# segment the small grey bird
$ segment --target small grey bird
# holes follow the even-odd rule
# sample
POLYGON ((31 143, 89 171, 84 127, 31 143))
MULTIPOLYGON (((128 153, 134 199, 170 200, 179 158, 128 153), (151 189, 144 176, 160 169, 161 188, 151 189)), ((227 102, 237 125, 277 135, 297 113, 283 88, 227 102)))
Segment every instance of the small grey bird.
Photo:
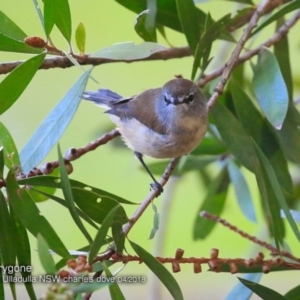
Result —
POLYGON ((144 162, 142 156, 145 155, 156 158, 175 158, 189 153, 195 149, 201 141, 206 133, 208 122, 208 113, 205 98, 195 83, 189 80, 181 78, 177 78, 167 82, 162 88, 149 89, 135 96, 127 98, 123 98, 119 95, 109 90, 101 89, 96 92, 84 92, 83 98, 94 102, 98 105, 107 109, 106 113, 110 114, 112 120, 117 126, 125 143, 129 148, 133 149, 135 154, 154 182, 151 187, 157 190, 159 195, 163 190, 162 187, 156 180, 144 162))

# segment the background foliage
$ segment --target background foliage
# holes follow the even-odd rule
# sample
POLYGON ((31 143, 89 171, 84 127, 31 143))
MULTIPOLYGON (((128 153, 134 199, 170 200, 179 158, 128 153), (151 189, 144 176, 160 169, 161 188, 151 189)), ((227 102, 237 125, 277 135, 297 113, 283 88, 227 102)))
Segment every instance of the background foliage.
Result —
MULTIPOLYGON (((135 94, 144 89, 161 85, 176 74, 197 80, 209 99, 218 80, 205 80, 204 74, 211 74, 228 60, 242 33, 236 25, 248 26, 249 18, 257 8, 250 0, 238 4, 225 1, 203 3, 199 1, 109 1, 105 3, 91 2, 88 6, 61 0, 23 3, 24 13, 21 18, 10 5, 0 4, 0 25, 1 74, 7 73, 0 83, 0 109, 1 113, 0 142, 3 146, 0 158, 1 191, 0 244, 2 266, 33 265, 33 275, 57 273, 71 257, 69 250, 82 249, 88 252, 88 260, 91 264, 97 253, 106 249, 106 233, 113 237, 118 253, 122 253, 125 235, 120 230, 137 207, 131 203, 139 203, 148 191, 148 178, 130 157, 131 153, 115 141, 92 152, 65 166, 60 149, 54 146, 60 141, 60 148, 81 147, 110 129, 110 122, 87 102, 78 107, 84 88, 95 89, 106 86, 124 95, 135 94), (44 161, 58 160, 59 172, 24 179, 21 170, 26 173, 44 161), (50 70, 38 70, 44 60, 50 58, 62 67, 74 64, 78 67, 56 70, 48 59, 50 70), (148 59, 154 51, 158 61, 130 63, 108 63, 107 59, 121 61, 148 59), (188 44, 190 49, 179 48, 176 56, 166 50, 171 45, 181 47, 188 44), (26 60, 16 68, 7 69, 9 61, 26 60), (98 65, 97 59, 103 64, 94 68, 80 67, 78 63, 98 65), (162 61, 161 52, 173 60, 162 61), (135 42, 112 45, 127 40, 135 42), (28 36, 40 38, 23 40, 28 36), (48 45, 44 40, 51 35, 48 45), (71 168, 75 170, 68 179, 71 168), (57 255, 48 254, 52 249, 57 255), (187 57, 179 60, 174 57, 187 57)), ((160 265, 152 256, 174 257, 176 248, 184 248, 186 256, 209 257, 209 248, 219 248, 221 257, 253 257, 262 250, 222 229, 211 221, 199 217, 199 212, 205 210, 228 219, 232 223, 281 249, 289 249, 296 257, 300 235, 295 222, 300 219, 297 210, 299 204, 299 114, 297 110, 299 75, 296 62, 299 38, 292 35, 300 25, 296 24, 291 33, 277 41, 272 48, 261 47, 258 55, 235 69, 224 91, 211 111, 210 129, 203 143, 190 155, 182 159, 165 189, 165 193, 134 227, 125 243, 127 252, 136 253, 146 264, 138 265, 131 261, 119 275, 147 275, 147 284, 117 285, 82 284, 59 289, 58 293, 77 293, 77 296, 103 287, 100 294, 110 293, 112 299, 133 298, 137 291, 150 289, 153 298, 171 297, 180 299, 182 294, 187 298, 210 294, 217 299, 224 298, 238 282, 236 276, 228 274, 203 273, 185 278, 186 274, 192 275, 192 266, 182 266, 182 272, 170 275, 170 265, 160 265), (159 290, 148 272, 148 268, 154 272, 166 288, 158 297, 159 290), (154 228, 160 227, 153 240, 155 247, 149 239, 154 217, 154 228), (169 219, 167 202, 172 199, 172 214, 169 219), (217 295, 210 288, 212 282, 220 288, 217 295)), ((300 2, 296 0, 283 4, 266 1, 266 11, 273 12, 262 18, 245 48, 246 52, 269 40, 275 31, 299 12, 300 2)), ((262 284, 270 287, 283 295, 299 283, 290 281, 290 285, 278 287, 276 281, 291 275, 279 271, 276 277, 271 271, 268 282, 264 275, 262 284)), ((275 296, 285 299, 297 299, 297 290, 281 296, 257 284, 254 292, 266 299, 275 296)), ((7 297, 21 295, 24 286, 14 283, 1 285, 1 298, 7 297)), ((257 273, 249 275, 236 288, 245 300, 249 297, 248 280, 257 282, 260 278, 257 273)), ((29 298, 34 299, 47 290, 47 285, 25 284, 29 298)), ((123 264, 110 265, 109 261, 102 265, 95 263, 93 271, 104 272, 108 277, 123 264)), ((153 161, 149 165, 157 177, 162 174, 167 162, 153 161)), ((41 169, 47 174, 52 168, 45 164, 41 169)), ((234 289, 227 298, 237 299, 234 289)), ((25 278, 32 274, 20 274, 25 278)))

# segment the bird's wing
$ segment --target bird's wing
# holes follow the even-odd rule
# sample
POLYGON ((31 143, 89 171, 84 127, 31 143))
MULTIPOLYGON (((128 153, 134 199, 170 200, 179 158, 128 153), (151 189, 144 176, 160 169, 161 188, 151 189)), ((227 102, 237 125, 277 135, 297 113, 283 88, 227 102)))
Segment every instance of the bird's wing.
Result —
POLYGON ((114 103, 112 107, 106 113, 112 114, 117 116, 121 119, 128 120, 134 118, 147 127, 152 130, 158 133, 163 135, 167 134, 165 126, 160 122, 158 117, 156 113, 155 104, 161 92, 161 88, 147 90, 140 94, 134 97, 123 99, 114 103))

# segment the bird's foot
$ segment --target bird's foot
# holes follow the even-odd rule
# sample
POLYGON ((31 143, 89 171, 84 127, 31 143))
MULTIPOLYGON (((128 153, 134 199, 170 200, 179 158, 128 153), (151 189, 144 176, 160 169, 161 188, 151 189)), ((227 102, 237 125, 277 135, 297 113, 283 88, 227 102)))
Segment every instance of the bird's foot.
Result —
POLYGON ((157 193, 156 197, 160 196, 160 195, 163 191, 163 189, 161 185, 161 184, 156 181, 156 182, 151 183, 150 185, 152 190, 155 190, 157 193))

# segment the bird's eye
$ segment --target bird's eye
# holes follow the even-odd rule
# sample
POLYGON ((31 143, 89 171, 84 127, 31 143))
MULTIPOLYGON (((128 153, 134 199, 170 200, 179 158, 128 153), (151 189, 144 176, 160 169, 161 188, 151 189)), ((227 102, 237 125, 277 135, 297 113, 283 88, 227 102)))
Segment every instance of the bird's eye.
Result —
POLYGON ((183 102, 190 104, 191 103, 194 101, 194 94, 190 94, 186 97, 185 98, 183 102))
POLYGON ((164 95, 164 101, 167 105, 171 103, 171 101, 169 100, 167 95, 164 95))

